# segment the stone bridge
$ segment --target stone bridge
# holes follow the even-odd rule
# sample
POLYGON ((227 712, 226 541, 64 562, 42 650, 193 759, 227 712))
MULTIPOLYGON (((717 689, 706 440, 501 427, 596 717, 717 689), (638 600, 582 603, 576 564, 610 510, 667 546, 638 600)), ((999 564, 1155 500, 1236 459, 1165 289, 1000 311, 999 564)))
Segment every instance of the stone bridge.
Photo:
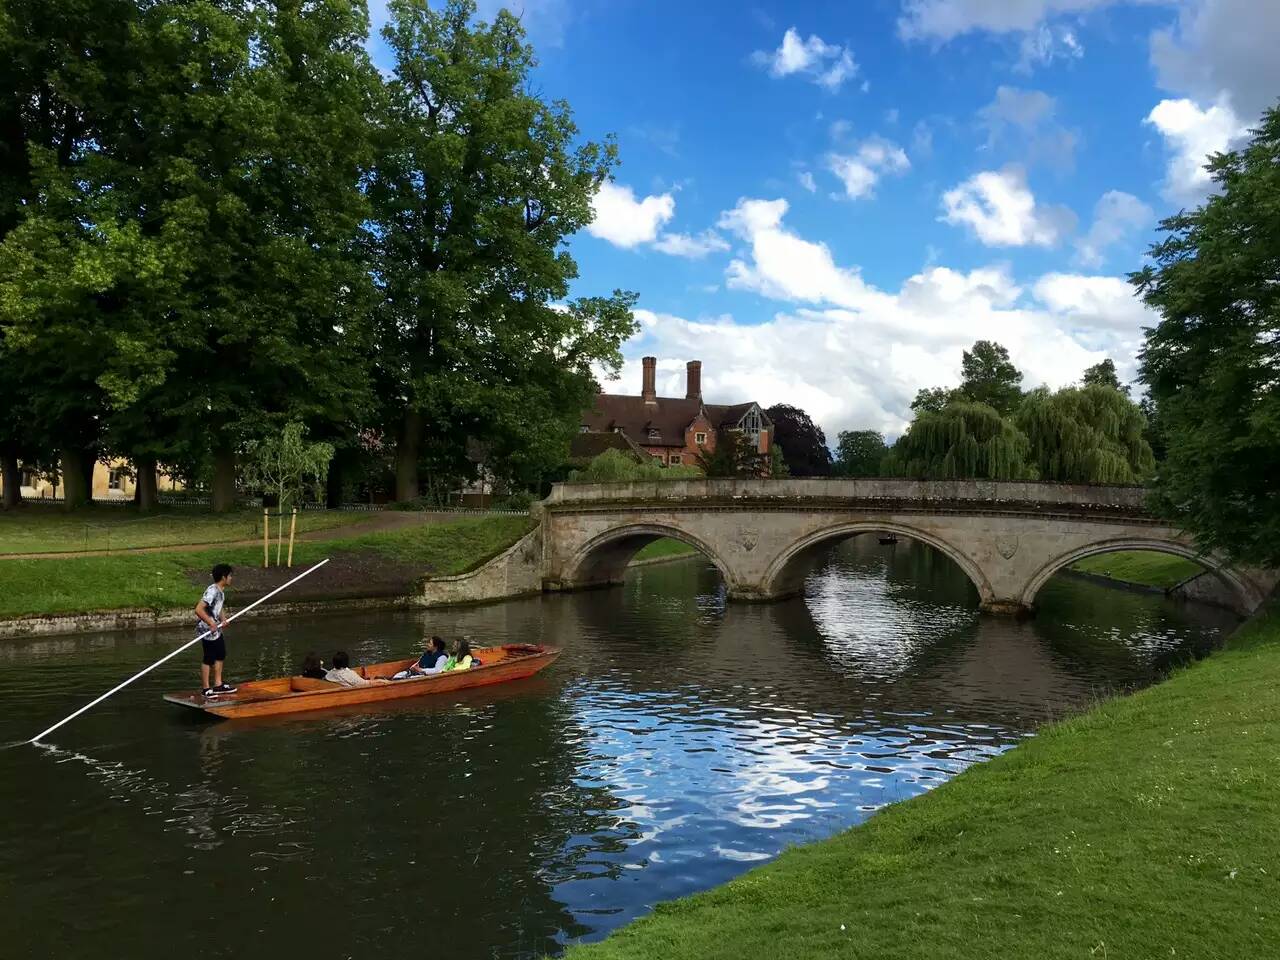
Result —
POLYGON ((819 552, 839 540, 867 532, 888 532, 928 544, 952 559, 974 583, 983 611, 999 613, 1033 612, 1037 593, 1052 575, 1086 556, 1121 550, 1152 550, 1190 558, 1204 565, 1220 597, 1240 614, 1255 611, 1280 579, 1276 572, 1232 566, 1219 557, 1198 552, 1189 536, 1147 512, 1143 488, 1027 482, 799 479, 764 480, 700 479, 608 484, 560 484, 534 510, 540 518, 540 562, 534 549, 524 551, 530 562, 539 566, 542 590, 571 590, 621 582, 628 563, 641 546, 665 536, 696 547, 720 570, 731 599, 759 601, 778 599, 797 593, 819 552))

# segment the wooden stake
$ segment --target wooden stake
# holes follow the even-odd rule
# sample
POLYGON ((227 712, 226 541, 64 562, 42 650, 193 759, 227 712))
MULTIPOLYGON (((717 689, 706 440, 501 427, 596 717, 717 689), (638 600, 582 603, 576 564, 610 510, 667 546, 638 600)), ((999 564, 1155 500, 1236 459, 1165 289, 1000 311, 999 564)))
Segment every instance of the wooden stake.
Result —
POLYGON ((298 511, 296 505, 292 510, 290 528, 290 536, 288 550, 288 557, 287 566, 291 568, 292 564, 292 557, 294 546, 295 533, 297 516, 298 511))
POLYGON ((283 535, 283 505, 279 504, 277 535, 276 565, 279 566, 281 562, 282 543, 283 535))
POLYGON ((264 569, 269 568, 269 509, 264 506, 263 511, 263 542, 264 560, 263 565, 264 569))

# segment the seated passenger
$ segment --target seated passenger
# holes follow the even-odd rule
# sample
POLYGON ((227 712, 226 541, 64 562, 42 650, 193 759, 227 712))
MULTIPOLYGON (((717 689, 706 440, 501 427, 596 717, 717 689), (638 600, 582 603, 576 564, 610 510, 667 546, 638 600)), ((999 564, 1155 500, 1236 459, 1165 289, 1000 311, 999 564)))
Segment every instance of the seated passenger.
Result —
POLYGON ((300 675, 307 678, 323 680, 326 679, 326 671, 323 666, 323 662, 314 651, 308 653, 304 659, 300 675))
POLYGON ((454 654, 447 666, 446 669, 451 670, 465 670, 470 669, 473 664, 473 659, 468 641, 464 637, 456 642, 454 654))
POLYGON ((425 651, 416 663, 412 664, 406 669, 395 674, 391 679, 405 679, 430 675, 442 672, 447 656, 445 644, 442 638, 433 635, 427 643, 425 651))
POLYGON ((325 680, 349 687, 361 687, 370 686, 376 683, 384 683, 389 682, 384 678, 366 679, 350 667, 349 655, 344 651, 336 651, 332 658, 333 668, 328 671, 325 676, 325 680))

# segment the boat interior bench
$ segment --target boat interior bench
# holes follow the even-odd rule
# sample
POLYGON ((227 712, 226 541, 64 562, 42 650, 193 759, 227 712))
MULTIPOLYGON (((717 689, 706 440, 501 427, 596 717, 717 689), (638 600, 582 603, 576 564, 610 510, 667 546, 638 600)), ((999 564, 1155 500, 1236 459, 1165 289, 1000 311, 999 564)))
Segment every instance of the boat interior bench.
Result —
POLYGON ((330 681, 299 676, 295 676, 290 679, 290 692, 309 692, 335 689, 336 684, 330 681))

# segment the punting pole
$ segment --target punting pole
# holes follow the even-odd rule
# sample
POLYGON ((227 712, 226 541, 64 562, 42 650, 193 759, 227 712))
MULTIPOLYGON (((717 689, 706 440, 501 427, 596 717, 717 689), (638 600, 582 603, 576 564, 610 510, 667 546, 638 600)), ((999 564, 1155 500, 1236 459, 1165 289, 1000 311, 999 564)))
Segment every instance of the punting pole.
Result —
MULTIPOLYGON (((35 744, 46 736, 103 701, 214 632, 207 630, 105 693, 28 741, 29 744, 35 744)), ((330 561, 326 558, 292 579, 237 612, 227 619, 228 623, 299 581, 330 561)))

